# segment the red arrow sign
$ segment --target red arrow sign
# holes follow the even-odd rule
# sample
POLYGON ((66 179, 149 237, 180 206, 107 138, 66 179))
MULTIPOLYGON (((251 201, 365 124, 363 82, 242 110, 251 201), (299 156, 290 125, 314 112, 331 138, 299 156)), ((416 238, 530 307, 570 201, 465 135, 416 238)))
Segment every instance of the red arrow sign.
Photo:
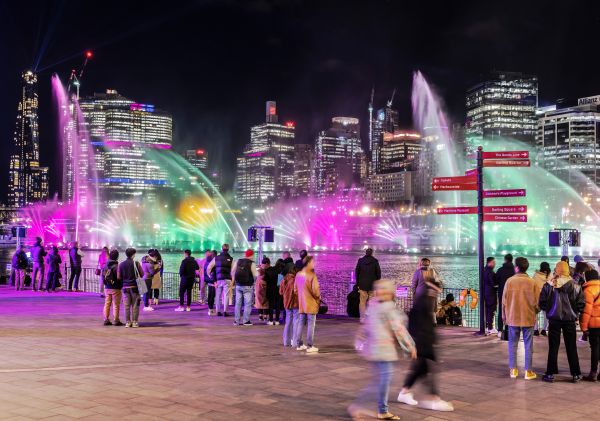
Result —
POLYGON ((523 205, 519 205, 515 206, 484 206, 483 210, 485 214, 519 213, 527 213, 527 206, 523 205))
POLYGON ((484 221, 489 222, 527 222, 527 215, 509 214, 501 215, 491 214, 484 215, 484 221))
POLYGON ((483 161, 483 167, 530 167, 530 160, 527 159, 523 160, 496 159, 495 159, 488 159, 483 161))
POLYGON ((477 182, 477 178, 472 176, 457 176, 453 177, 436 177, 432 179, 432 184, 468 184, 477 182))
POLYGON ((507 190, 487 190, 483 192, 483 198, 490 198, 511 197, 526 197, 526 189, 509 189, 507 190))
POLYGON ((483 159, 529 159, 529 151, 498 151, 496 152, 482 152, 483 159))
POLYGON ((477 184, 471 183, 467 184, 455 183, 453 184, 432 184, 432 187, 431 187, 433 191, 446 191, 467 190, 477 190, 477 184))
POLYGON ((477 207, 451 207, 447 208, 437 208, 437 213, 441 215, 442 214, 476 214, 477 212, 477 207))
POLYGON ((477 169, 475 168, 476 169, 472 169, 465 171, 465 176, 469 177, 470 176, 476 176, 477 174, 477 169))

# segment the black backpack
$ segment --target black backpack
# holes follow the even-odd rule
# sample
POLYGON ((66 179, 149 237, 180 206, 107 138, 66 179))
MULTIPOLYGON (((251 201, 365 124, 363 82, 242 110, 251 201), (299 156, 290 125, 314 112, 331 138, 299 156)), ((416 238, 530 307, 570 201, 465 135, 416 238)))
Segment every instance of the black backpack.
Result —
POLYGON ((461 326, 462 324, 462 312, 459 307, 453 306, 448 310, 447 315, 448 321, 451 326, 461 326))
POLYGON ((102 270, 102 275, 104 284, 110 285, 114 285, 115 281, 114 280, 112 268, 108 267, 102 270))
POLYGON ((358 318, 360 317, 359 307, 360 301, 360 294, 358 290, 358 286, 354 285, 353 289, 347 296, 347 314, 349 317, 358 318))
POLYGON ((251 270, 252 260, 243 258, 238 260, 235 275, 235 281, 237 285, 246 286, 250 286, 254 283, 254 279, 251 270))

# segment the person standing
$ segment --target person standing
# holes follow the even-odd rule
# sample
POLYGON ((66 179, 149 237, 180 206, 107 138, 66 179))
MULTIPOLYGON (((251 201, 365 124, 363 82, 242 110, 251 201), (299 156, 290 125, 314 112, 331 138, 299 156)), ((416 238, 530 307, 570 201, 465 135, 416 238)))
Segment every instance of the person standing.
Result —
POLYGON ((254 303, 254 307, 257 309, 259 317, 259 321, 267 321, 268 312, 269 304, 267 296, 267 283, 265 278, 266 268, 270 267, 270 259, 265 256, 262 261, 262 263, 257 271, 257 276, 254 283, 254 294, 255 298, 254 303))
POLYGON ((399 417, 389 412, 388 399, 390 386, 394 371, 394 364, 398 359, 397 345, 413 359, 417 359, 417 349, 413 340, 407 331, 404 313, 396 310, 394 301, 396 293, 396 285, 391 281, 378 281, 374 283, 374 296, 369 306, 365 326, 365 339, 362 349, 362 353, 366 360, 372 363, 375 375, 370 385, 365 388, 348 410, 353 419, 359 420, 364 413, 359 402, 376 394, 378 410, 377 419, 398 420, 399 417))
POLYGON ((508 343, 510 378, 518 378, 517 359, 517 351, 521 333, 523 337, 525 352, 525 380, 532 380, 538 376, 532 371, 533 347, 533 328, 535 323, 536 315, 539 310, 538 306, 539 288, 533 280, 526 273, 529 267, 529 261, 523 257, 518 257, 515 262, 516 266, 516 273, 506 281, 503 289, 502 304, 502 320, 508 327, 508 343))
POLYGON ((119 318, 121 298, 122 298, 122 281, 118 277, 118 260, 119 254, 118 250, 114 249, 109 254, 108 261, 106 261, 101 269, 101 273, 100 277, 104 285, 105 301, 103 310, 104 324, 106 326, 114 325, 117 326, 123 326, 123 324, 119 318), (110 312, 112 306, 113 322, 110 321, 110 312))
POLYGON ((285 325, 283 331, 283 346, 285 347, 290 346, 294 348, 299 347, 296 342, 298 323, 298 298, 297 293, 295 290, 295 278, 297 270, 294 266, 287 272, 282 281, 279 288, 279 292, 283 298, 283 307, 286 313, 285 320, 285 325))
POLYGON ((280 305, 281 297, 279 293, 279 287, 278 283, 281 272, 283 269, 283 265, 280 259, 275 266, 269 266, 265 268, 265 277, 268 308, 268 325, 280 325, 280 312, 281 307, 280 305))
POLYGON ((195 281, 196 273, 199 269, 199 266, 197 262, 192 256, 191 250, 184 250, 184 258, 180 264, 179 273, 180 277, 179 298, 179 307, 174 310, 180 312, 184 311, 191 312, 192 292, 195 281), (184 298, 187 293, 187 307, 184 307, 184 298))
POLYGON ((82 270, 82 258, 84 255, 79 248, 79 245, 77 241, 75 241, 69 251, 70 264, 71 268, 71 272, 68 285, 68 291, 71 292, 74 290, 75 292, 79 292, 78 286, 80 277, 82 270))
MULTIPOLYGON (((414 298, 426 292, 428 287, 427 285, 431 283, 442 286, 442 282, 437 273, 431 266, 431 262, 429 258, 421 258, 418 269, 414 272, 411 283, 411 288, 414 298)), ((432 302, 432 306, 431 311, 433 320, 435 320, 435 314, 437 305, 436 302, 432 302)))
POLYGON ((581 381, 581 372, 578 359, 577 346, 576 322, 585 305, 585 298, 581 286, 575 283, 570 275, 568 264, 562 261, 557 263, 554 271, 554 275, 544 286, 539 297, 539 306, 546 314, 549 321, 548 341, 549 345, 547 367, 543 380, 547 382, 554 382, 554 374, 558 374, 558 355, 561 333, 562 332, 573 383, 581 381))
POLYGON ((373 249, 367 248, 365 251, 365 255, 358 260, 355 270, 355 276, 360 298, 359 305, 360 321, 364 322, 368 301, 373 297, 373 283, 381 279, 381 271, 379 261, 373 257, 373 249))
POLYGON ((282 271, 282 275, 284 276, 293 269, 295 265, 293 260, 289 251, 285 251, 282 255, 283 267, 282 271))
POLYGON ((99 254, 98 259, 97 265, 96 272, 99 278, 99 288, 100 296, 104 298, 104 283, 102 279, 101 272, 104 267, 105 267, 106 263, 109 259, 109 251, 108 247, 104 246, 99 254))
POLYGON ((486 335, 498 334, 498 330, 494 328, 494 318, 497 306, 497 294, 498 284, 494 270, 496 262, 494 257, 488 257, 486 261, 486 265, 484 269, 483 277, 484 291, 484 297, 486 324, 486 335))
POLYGON ((566 262, 569 267, 569 276, 573 276, 575 272, 575 268, 574 267, 570 265, 570 260, 568 256, 564 255, 560 258, 562 262, 566 262))
MULTIPOLYGON (((537 285, 541 291, 545 284, 550 279, 551 271, 550 266, 548 262, 542 262, 538 271, 535 272, 532 278, 537 285)), ((542 319, 542 323, 541 336, 547 336, 548 325, 548 321, 545 311, 540 311, 540 315, 536 318, 536 322, 534 328, 534 336, 540 336, 540 325, 539 327, 540 318, 542 319)))
POLYGON ((236 261, 233 266, 231 272, 233 275, 233 280, 235 287, 235 316, 234 325, 251 326, 250 316, 252 307, 253 289, 254 282, 258 275, 255 263, 252 260, 254 253, 252 249, 248 249, 245 253, 245 257, 236 261), (242 319, 242 304, 244 307, 242 319))
POLYGON ((212 273, 208 273, 208 267, 210 263, 216 256, 216 251, 213 255, 213 251, 209 250, 206 250, 204 259, 202 259, 202 265, 200 266, 199 275, 202 283, 206 285, 206 289, 208 309, 208 315, 212 316, 216 314, 216 312, 214 308, 216 291, 214 281, 214 268, 212 273))
POLYGON ((42 238, 36 236, 36 241, 34 245, 30 250, 31 256, 33 262, 32 285, 34 291, 44 291, 45 267, 44 263, 45 257, 47 253, 44 248, 42 238), (38 274, 39 276, 39 284, 38 281, 38 274))
POLYGON ((134 258, 137 251, 133 248, 127 248, 125 252, 126 254, 126 260, 119 264, 117 272, 117 279, 122 281, 126 316, 126 328, 139 328, 139 308, 141 300, 137 282, 143 272, 143 270, 139 262, 135 261, 134 258))
POLYGON ((314 346, 314 339, 317 315, 318 315, 321 298, 319 283, 314 268, 314 256, 306 256, 302 270, 296 274, 295 283, 295 291, 298 295, 299 313, 296 337, 293 341, 298 344, 297 350, 301 351, 305 350, 308 353, 316 353, 320 350, 314 346), (302 342, 302 331, 305 323, 307 327, 307 336, 306 345, 300 345, 302 342))
POLYGON ((502 339, 502 332, 504 329, 504 323, 502 315, 503 299, 503 293, 506 283, 508 279, 515 275, 515 268, 513 264, 513 258, 512 254, 506 254, 504 257, 504 262, 502 266, 496 273, 496 279, 498 286, 498 317, 497 330, 499 331, 499 335, 502 339))
POLYGON ((59 282, 60 272, 60 266, 62 262, 59 252, 58 248, 53 245, 51 253, 47 255, 46 260, 48 268, 48 275, 46 289, 47 293, 55 292, 59 282))
MULTIPOLYGON (((440 398, 433 366, 437 360, 435 349, 436 338, 434 321, 431 315, 431 308, 436 302, 438 296, 442 290, 441 284, 429 278, 418 290, 413 306, 409 313, 409 319, 408 330, 416 345, 416 358, 412 361, 410 371, 397 398, 398 402, 413 406, 417 405, 424 409, 447 412, 455 410, 452 404, 440 398), (418 379, 428 380, 429 396, 421 401, 416 401, 411 390, 418 379)), ((368 319, 371 317, 369 313, 368 319)))
POLYGON ((597 270, 591 270, 585 273, 587 281, 583 287, 585 301, 585 305, 580 317, 580 321, 581 331, 588 333, 588 339, 591 350, 591 363, 589 375, 583 378, 584 380, 593 382, 600 381, 600 376, 598 371, 598 367, 600 356, 600 277, 597 270))
POLYGON ((161 255, 158 249, 153 249, 151 255, 154 259, 155 258, 158 266, 158 270, 155 274, 152 281, 152 294, 150 297, 153 305, 158 306, 159 302, 160 291, 162 288, 162 277, 164 269, 164 263, 161 255))
POLYGON ((143 311, 154 311, 154 308, 152 306, 153 285, 153 280, 156 274, 159 273, 160 269, 153 249, 150 249, 147 254, 148 255, 143 256, 141 261, 142 265, 144 282, 145 282, 147 288, 147 292, 143 296, 144 306, 143 311))
POLYGON ((232 273, 233 259, 229 252, 229 244, 223 244, 221 253, 210 262, 207 268, 208 273, 212 274, 214 269, 214 271, 216 282, 216 304, 217 316, 221 316, 228 317, 227 308, 229 300, 229 292, 232 287, 232 273))
POLYGON ((25 248, 22 243, 17 249, 14 254, 12 260, 12 267, 14 268, 15 284, 17 291, 25 289, 25 278, 26 272, 28 265, 28 261, 27 256, 25 252, 25 248))
POLYGON ((301 250, 299 253, 300 259, 298 259, 295 263, 295 267, 296 267, 298 271, 302 270, 305 265, 305 258, 306 258, 308 254, 307 250, 301 250))

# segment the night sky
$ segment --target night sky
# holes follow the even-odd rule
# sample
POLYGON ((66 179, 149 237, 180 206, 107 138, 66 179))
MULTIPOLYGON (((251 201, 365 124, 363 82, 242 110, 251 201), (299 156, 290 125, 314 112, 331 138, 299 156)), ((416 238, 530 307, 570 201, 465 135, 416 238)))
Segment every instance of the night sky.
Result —
MULTIPOLYGON (((280 118, 297 122, 297 143, 313 143, 316 132, 327 128, 331 117, 339 115, 360 117, 365 139, 367 110, 371 86, 376 86, 375 105, 381 107, 397 87, 395 103, 407 127, 411 126, 410 95, 412 72, 420 68, 444 100, 452 121, 464 121, 464 90, 493 69, 526 72, 539 76, 540 103, 551 103, 558 98, 572 98, 600 94, 598 35, 600 27, 600 2, 468 1, 435 2, 421 1, 204 1, 100 1, 0 1, 0 135, 4 145, 11 146, 22 70, 37 66, 40 82, 40 135, 42 163, 51 167, 51 194, 59 188, 57 130, 50 87, 50 75, 56 71, 64 81, 72 68, 80 67, 85 49, 95 52, 83 78, 82 96, 112 88, 138 102, 151 103, 174 114, 174 143, 177 151, 192 147, 206 147, 212 164, 221 168, 231 184, 237 155, 249 140, 249 126, 264 121, 264 101, 277 100, 280 118)), ((8 161, 8 153, 2 154, 0 201, 5 202, 8 161)))

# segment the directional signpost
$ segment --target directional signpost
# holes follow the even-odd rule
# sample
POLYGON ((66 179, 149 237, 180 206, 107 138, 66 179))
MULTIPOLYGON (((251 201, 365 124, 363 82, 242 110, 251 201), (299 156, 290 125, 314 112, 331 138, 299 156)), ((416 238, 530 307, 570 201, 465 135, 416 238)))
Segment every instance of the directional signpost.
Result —
POLYGON ((464 176, 446 177, 439 177, 432 179, 432 191, 460 191, 477 190, 477 206, 469 206, 438 208, 437 213, 441 215, 448 214, 478 214, 478 245, 479 285, 480 295, 479 306, 480 328, 478 333, 483 335, 485 331, 485 301, 483 292, 484 252, 484 241, 483 226, 484 222, 508 222, 523 223, 527 222, 527 206, 523 205, 499 206, 483 206, 483 198, 526 197, 526 189, 490 190, 483 190, 483 167, 530 167, 529 151, 507 151, 483 152, 481 145, 477 151, 476 157, 477 161, 477 168, 466 171, 464 176))

